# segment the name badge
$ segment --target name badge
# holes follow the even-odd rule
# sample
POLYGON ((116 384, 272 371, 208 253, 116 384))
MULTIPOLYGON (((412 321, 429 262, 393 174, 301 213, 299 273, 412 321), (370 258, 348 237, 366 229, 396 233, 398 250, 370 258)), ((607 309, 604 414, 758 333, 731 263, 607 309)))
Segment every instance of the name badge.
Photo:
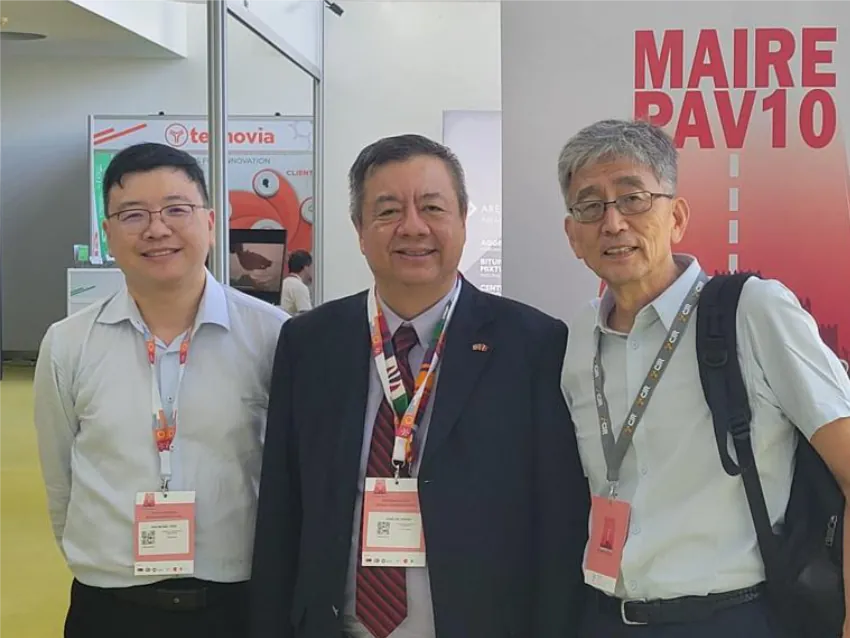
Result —
POLYGON ((366 567, 424 567, 426 563, 425 541, 418 495, 417 479, 408 478, 397 479, 391 478, 366 478, 365 485, 363 507, 362 547, 362 565, 366 567))
POLYGON ((619 577, 624 548, 626 542, 630 515, 630 505, 625 502, 595 495, 592 500, 590 539, 586 555, 584 571, 586 584, 613 596, 619 577))
POLYGON ((136 494, 134 532, 134 575, 139 576, 159 575, 186 576, 194 574, 195 536, 195 491, 175 491, 166 493, 160 492, 145 492, 136 494))

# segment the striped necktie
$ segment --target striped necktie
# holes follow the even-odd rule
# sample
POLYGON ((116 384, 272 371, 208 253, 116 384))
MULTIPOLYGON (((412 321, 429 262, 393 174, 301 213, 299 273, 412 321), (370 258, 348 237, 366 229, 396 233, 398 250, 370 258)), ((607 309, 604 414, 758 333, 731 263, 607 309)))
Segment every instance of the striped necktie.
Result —
MULTIPOLYGON (((360 558, 363 540, 361 533, 356 582, 356 616, 375 638, 387 638, 403 621, 407 615, 406 568, 384 567, 363 567, 360 558)), ((371 478, 387 478, 395 476, 392 458, 395 435, 393 410, 385 395, 380 405, 374 425, 367 464, 367 476, 371 478)), ((414 382, 408 359, 409 352, 419 341, 413 326, 403 324, 393 336, 393 348, 404 386, 409 397, 413 396, 414 382)), ((408 466, 402 468, 400 476, 408 477, 408 466)))

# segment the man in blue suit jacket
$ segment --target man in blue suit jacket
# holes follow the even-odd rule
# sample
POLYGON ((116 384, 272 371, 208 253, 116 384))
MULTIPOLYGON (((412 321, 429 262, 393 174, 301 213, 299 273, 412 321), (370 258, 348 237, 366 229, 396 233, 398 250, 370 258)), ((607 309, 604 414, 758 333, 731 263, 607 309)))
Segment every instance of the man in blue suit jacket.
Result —
POLYGON ((583 597, 581 562, 587 536, 588 488, 580 465, 573 426, 560 389, 560 375, 568 331, 563 323, 525 305, 478 291, 456 272, 464 245, 467 198, 462 169, 450 150, 421 136, 406 135, 380 140, 363 150, 350 170, 352 218, 376 284, 370 291, 328 303, 288 321, 281 333, 273 373, 252 574, 253 638, 566 638, 576 635, 583 597), (388 504, 380 486, 402 485, 419 509, 373 513, 372 502, 388 504), (424 537, 424 557, 416 539, 424 537), (387 547, 407 548, 395 555, 387 547))

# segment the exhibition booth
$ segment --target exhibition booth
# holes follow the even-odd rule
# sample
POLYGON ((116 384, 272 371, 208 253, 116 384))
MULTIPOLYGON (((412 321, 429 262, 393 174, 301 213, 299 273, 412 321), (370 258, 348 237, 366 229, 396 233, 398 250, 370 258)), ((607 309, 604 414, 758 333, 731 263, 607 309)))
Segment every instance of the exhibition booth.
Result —
MULTIPOLYGON (((324 16, 323 3, 307 2, 303 10, 276 15, 270 3, 207 2, 207 116, 173 114, 135 115, 92 114, 88 119, 88 148, 90 200, 90 242, 74 246, 75 267, 67 269, 67 310, 70 314, 117 291, 123 285, 123 274, 115 267, 103 229, 105 214, 102 190, 103 175, 114 155, 130 145, 146 142, 164 143, 189 153, 198 159, 208 182, 212 207, 217 213, 216 240, 207 265, 217 280, 275 304, 279 303, 288 252, 304 249, 314 255, 317 271, 321 271, 321 235, 313 230, 321 225, 321 115, 322 93, 321 50, 324 16), (276 113, 265 116, 242 117, 228 112, 227 19, 233 18, 311 78, 313 85, 312 115, 276 113), (262 257, 253 261, 241 259, 246 250, 262 257), (285 39, 289 33, 300 39, 300 49, 285 39)), ((321 299, 321 276, 317 276, 313 295, 317 302, 321 299)))
POLYGON ((93 0, 55 0, 43 3, 10 0, 2 6, 3 191, 2 310, 0 329, 3 360, 31 362, 47 327, 62 317, 111 294, 123 283, 103 236, 102 174, 114 154, 131 144, 146 141, 165 143, 192 153, 203 167, 218 220, 215 250, 208 265, 217 278, 265 299, 279 297, 287 250, 307 249, 316 257, 315 299, 322 299, 322 130, 324 22, 326 12, 334 19, 339 6, 314 0, 254 1, 158 0, 107 4, 93 0), (252 277, 230 246, 231 230, 263 256, 264 272, 252 277))

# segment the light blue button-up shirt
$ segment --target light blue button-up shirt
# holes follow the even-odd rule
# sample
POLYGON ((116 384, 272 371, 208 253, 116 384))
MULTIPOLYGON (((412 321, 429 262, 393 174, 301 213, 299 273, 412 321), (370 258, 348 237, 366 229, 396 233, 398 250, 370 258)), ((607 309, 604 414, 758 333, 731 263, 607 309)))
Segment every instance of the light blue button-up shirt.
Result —
MULTIPOLYGON (((144 321, 126 287, 111 297, 50 326, 42 343, 35 373, 35 424, 53 531, 74 576, 87 586, 124 587, 155 582, 160 576, 133 576, 133 520, 136 493, 160 489, 160 467, 152 432, 151 369, 146 352, 144 321)), ((272 364, 280 328, 287 315, 280 309, 217 283, 209 273, 194 326, 194 332, 179 394, 179 421, 174 446, 170 489, 196 491, 195 577, 218 582, 238 582, 250 578, 254 523, 272 364)), ((156 375, 165 411, 170 414, 178 392, 180 336, 168 345, 157 340, 156 375)))
MULTIPOLYGON (((616 595, 625 599, 661 599, 729 591, 754 585, 764 580, 764 570, 741 478, 726 475, 720 463, 711 415, 703 395, 696 356, 696 323, 693 319, 650 400, 622 464, 618 494, 631 505, 632 512, 616 595)), ((795 447, 795 426, 809 439, 822 425, 850 416, 850 380, 835 354, 821 340, 815 320, 801 307, 795 295, 778 281, 753 278, 744 285, 737 316, 738 352, 753 415, 752 424, 753 447, 771 521, 780 522, 789 499, 795 447)), ((609 403, 615 437, 619 435, 628 410, 640 390, 684 298, 702 268, 693 257, 676 256, 685 272, 662 294, 641 310, 627 335, 607 327, 614 301, 610 293, 588 305, 572 324, 563 371, 562 386, 575 423, 582 462, 594 494, 607 494, 608 484, 595 399, 592 369, 597 340, 601 340, 601 359, 605 373, 604 392, 609 403)))

